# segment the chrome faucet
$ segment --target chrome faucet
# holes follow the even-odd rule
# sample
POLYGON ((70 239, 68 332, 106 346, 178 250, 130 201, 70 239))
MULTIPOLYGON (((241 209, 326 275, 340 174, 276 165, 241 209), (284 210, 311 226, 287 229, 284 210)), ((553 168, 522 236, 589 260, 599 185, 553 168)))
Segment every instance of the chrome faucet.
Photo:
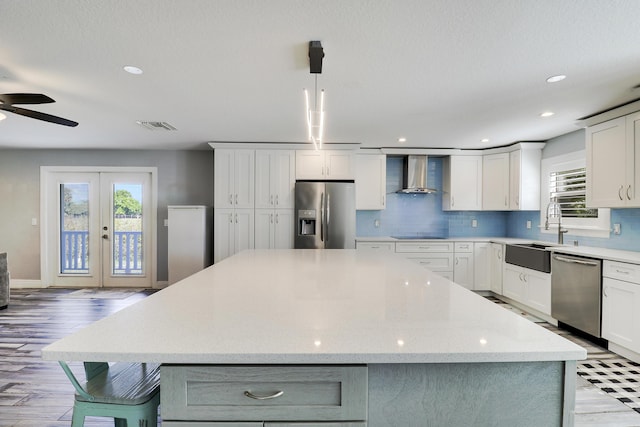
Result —
POLYGON ((547 206, 546 213, 545 230, 549 230, 549 218, 558 218, 558 244, 563 244, 563 235, 569 231, 567 229, 563 229, 561 224, 562 218, 562 213, 560 204, 552 200, 547 206))

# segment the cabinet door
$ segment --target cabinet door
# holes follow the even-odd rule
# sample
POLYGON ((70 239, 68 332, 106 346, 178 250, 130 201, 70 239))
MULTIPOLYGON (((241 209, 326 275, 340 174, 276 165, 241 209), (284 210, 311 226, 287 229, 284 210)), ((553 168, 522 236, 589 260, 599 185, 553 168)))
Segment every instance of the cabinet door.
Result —
POLYGON ((254 209, 236 209, 234 212, 234 246, 233 254, 237 253, 243 250, 254 248, 254 209))
POLYGON ((214 208, 230 208, 234 206, 234 199, 235 195, 234 184, 234 150, 224 149, 216 149, 214 152, 214 208))
POLYGON ((509 152, 483 156, 483 185, 482 189, 483 205, 483 210, 508 210, 509 206, 509 152))
POLYGON ((491 274, 490 281, 491 291, 499 295, 503 295, 503 256, 504 248, 502 244, 492 243, 491 246, 491 274))
POLYGON ((640 326, 637 313, 640 306, 640 285, 604 277, 603 282, 602 317, 602 334, 605 339, 636 352, 640 351, 640 346, 638 340, 639 333, 638 329, 640 326))
POLYGON ((335 180, 340 179, 354 179, 354 159, 353 161, 354 154, 349 150, 325 150, 325 176, 329 179, 335 180))
POLYGON ((444 181, 445 190, 443 193, 443 210, 482 210, 483 160, 483 156, 450 156, 447 167, 445 171, 444 181))
POLYGON ((273 196, 273 207, 279 209, 290 208, 294 208, 295 167, 295 151, 291 150, 274 150, 271 155, 271 164, 270 183, 271 193, 273 196))
POLYGON ((503 295, 514 300, 524 304, 526 299, 525 292, 525 284, 523 280, 523 270, 519 267, 508 264, 504 264, 503 275, 503 295))
POLYGON ((271 151, 267 150, 256 150, 255 155, 255 209, 273 209, 275 204, 275 196, 272 191, 271 181, 272 167, 273 169, 271 151))
POLYGON ((255 170, 255 150, 235 150, 234 171, 234 189, 235 193, 234 200, 236 208, 254 208, 255 170))
POLYGON ((473 253, 456 253, 454 257, 454 282, 465 287, 470 290, 474 290, 474 264, 473 253))
POLYGON ((521 183, 521 150, 517 150, 509 153, 509 210, 520 210, 521 183))
POLYGON ((628 164, 627 167, 627 179, 628 185, 625 191, 625 196, 627 199, 629 204, 636 207, 640 206, 640 177, 640 172, 636 172, 636 168, 640 168, 640 113, 635 113, 628 116, 626 120, 627 139, 628 143, 633 150, 633 156, 634 160, 633 167, 628 164))
POLYGON ((294 209, 276 209, 274 215, 273 248, 278 249, 290 249, 294 248, 294 209))
POLYGON ((355 177, 356 199, 356 210, 380 210, 385 209, 386 189, 386 155, 355 155, 356 170, 355 177))
POLYGON ((547 315, 551 315, 551 283, 550 274, 540 273, 529 269, 525 269, 522 276, 525 286, 526 298, 524 302, 526 305, 547 315))
POLYGON ((298 150, 296 153, 296 160, 295 164, 296 172, 296 179, 325 179, 324 158, 324 151, 306 150, 298 150))
POLYGON ((491 244, 487 242, 476 242, 474 245, 474 266, 473 270, 474 280, 474 290, 481 290, 483 291, 491 289, 491 244))
POLYGON ((214 263, 218 262, 228 257, 234 253, 234 213, 233 209, 214 209, 214 263))
POLYGON ((592 207, 617 207, 626 206, 625 194, 627 183, 627 168, 633 169, 634 154, 632 149, 628 148, 626 138, 626 119, 623 117, 586 128, 587 182, 587 206, 592 207))
POLYGON ((272 209, 255 209, 255 226, 254 241, 255 249, 271 249, 273 246, 273 234, 272 232, 275 214, 272 209))

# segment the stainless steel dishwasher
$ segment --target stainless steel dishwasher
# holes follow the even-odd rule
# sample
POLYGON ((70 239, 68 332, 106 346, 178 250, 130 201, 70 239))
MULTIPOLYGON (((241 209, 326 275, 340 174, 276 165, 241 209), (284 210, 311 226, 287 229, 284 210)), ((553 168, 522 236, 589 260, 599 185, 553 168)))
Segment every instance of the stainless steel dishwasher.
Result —
POLYGON ((558 321, 598 338, 601 338, 601 306, 602 278, 602 260, 558 253, 553 253, 551 263, 551 315, 558 321))

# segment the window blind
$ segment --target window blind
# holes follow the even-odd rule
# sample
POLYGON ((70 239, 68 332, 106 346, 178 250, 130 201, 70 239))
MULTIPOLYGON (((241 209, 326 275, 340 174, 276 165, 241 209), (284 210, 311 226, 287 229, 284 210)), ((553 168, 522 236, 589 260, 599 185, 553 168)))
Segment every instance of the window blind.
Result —
POLYGON ((550 187, 549 191, 550 195, 550 200, 554 200, 560 204, 562 212, 562 216, 566 218, 598 218, 598 209, 588 209, 586 206, 586 168, 582 168, 560 171, 550 173, 550 187))

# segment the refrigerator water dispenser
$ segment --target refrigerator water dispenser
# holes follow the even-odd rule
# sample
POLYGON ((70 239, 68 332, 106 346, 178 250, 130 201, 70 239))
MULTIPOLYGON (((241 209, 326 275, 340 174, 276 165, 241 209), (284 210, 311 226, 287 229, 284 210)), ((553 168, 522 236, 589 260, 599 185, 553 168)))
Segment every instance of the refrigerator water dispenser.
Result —
POLYGON ((298 229, 298 235, 316 235, 316 210, 299 210, 298 213, 299 224, 298 229))

